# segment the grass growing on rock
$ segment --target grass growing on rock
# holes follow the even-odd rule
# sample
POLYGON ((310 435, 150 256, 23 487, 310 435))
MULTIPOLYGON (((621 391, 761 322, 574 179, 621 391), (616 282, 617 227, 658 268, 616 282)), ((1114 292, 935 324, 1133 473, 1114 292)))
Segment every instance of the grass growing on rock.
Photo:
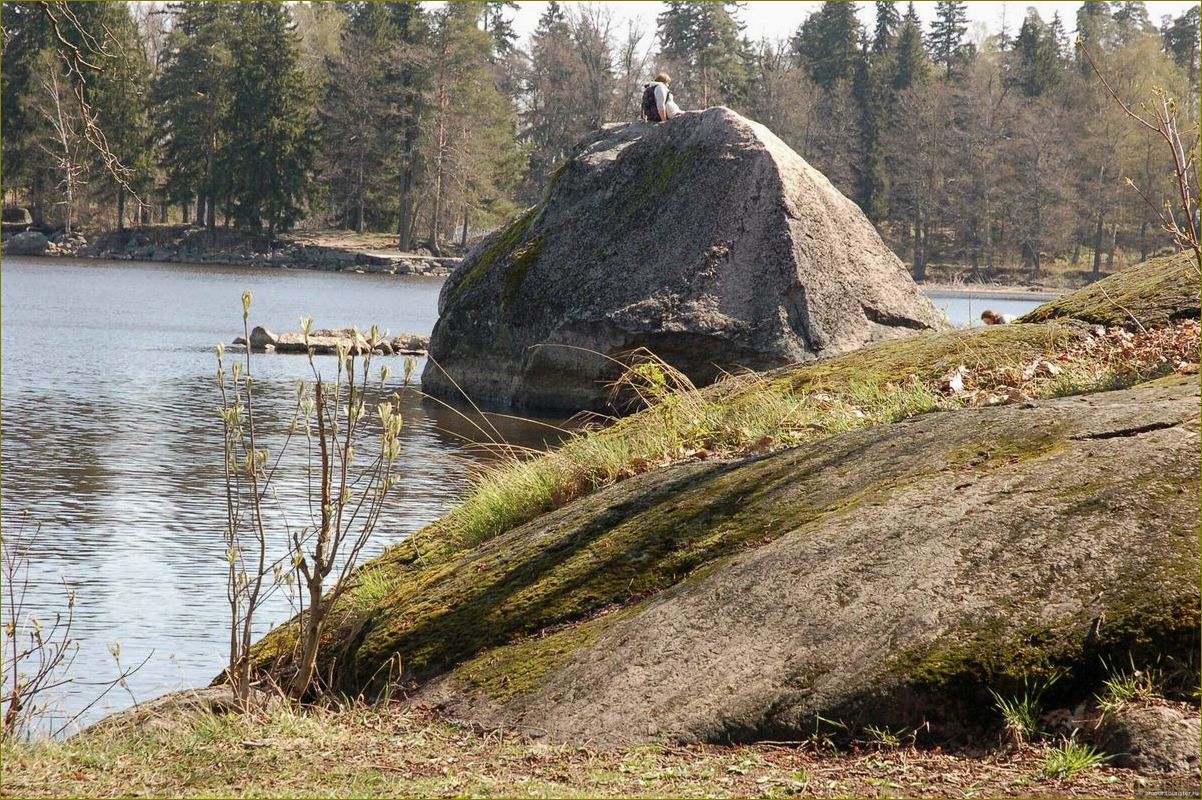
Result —
POLYGON ((478 476, 474 490, 459 507, 430 531, 437 532, 427 557, 468 548, 596 489, 670 463, 731 457, 779 449, 852 429, 888 423, 930 411, 1070 395, 1128 386, 1197 364, 1198 326, 1192 319, 1161 329, 1132 333, 1119 327, 1099 332, 1078 324, 1011 325, 922 335, 883 344, 827 360, 759 375, 732 376, 707 389, 697 389, 658 361, 645 360, 630 371, 625 382, 649 407, 608 427, 586 431, 567 440, 558 450, 532 458, 515 458, 478 476))
POLYGON ((500 231, 477 257, 471 268, 452 289, 456 295, 461 294, 498 264, 513 258, 515 253, 526 243, 527 236, 533 223, 543 208, 542 204, 531 207, 500 231))

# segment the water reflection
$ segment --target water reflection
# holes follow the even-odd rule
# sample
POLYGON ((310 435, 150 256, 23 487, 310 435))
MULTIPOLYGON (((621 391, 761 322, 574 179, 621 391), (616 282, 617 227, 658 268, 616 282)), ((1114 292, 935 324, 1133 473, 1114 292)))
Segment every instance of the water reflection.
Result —
MULTIPOLYGON (((82 643, 75 674, 97 680, 115 672, 107 645, 120 640, 125 664, 156 654, 129 683, 137 698, 207 681, 220 669, 224 647, 225 581, 222 445, 213 346, 240 332, 240 293, 247 287, 256 293, 251 321, 279 330, 295 328, 299 317, 312 314, 318 327, 381 324, 394 332, 430 333, 440 281, 324 273, 5 258, 3 265, 3 359, 2 524, 8 527, 25 507, 44 525, 32 572, 30 605, 44 617, 63 604, 60 575, 79 589, 75 632, 82 643)), ((489 454, 463 445, 482 436, 459 412, 402 391, 402 455, 397 464, 397 478, 367 557, 442 516, 466 488, 469 470, 489 454)), ((304 356, 257 356, 254 361, 263 444, 278 453, 295 401, 295 381, 311 376, 304 356)), ((272 513, 277 523, 284 508, 290 524, 303 524, 307 509, 303 443, 295 441, 278 478, 279 505, 272 513)), ((545 428, 520 419, 493 418, 506 440, 537 448, 557 438, 545 428)), ((287 596, 277 592, 260 614, 261 632, 292 614, 287 596)), ((372 391, 381 398, 403 388, 398 376, 372 391)), ((273 556, 284 552, 284 528, 276 526, 273 556)), ((335 360, 317 358, 319 370, 332 375, 335 360)), ((107 707, 121 707, 129 698, 113 696, 107 707)), ((392 371, 401 372, 399 360, 386 359, 392 371)), ((82 700, 73 696, 63 704, 77 707, 82 700)))

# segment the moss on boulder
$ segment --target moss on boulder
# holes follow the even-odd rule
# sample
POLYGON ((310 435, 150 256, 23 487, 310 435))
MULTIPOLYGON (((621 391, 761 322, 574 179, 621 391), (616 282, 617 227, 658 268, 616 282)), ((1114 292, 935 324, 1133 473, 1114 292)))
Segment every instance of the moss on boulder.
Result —
POLYGON ((1199 294, 1199 266, 1194 255, 1184 251, 1175 255, 1153 259, 1122 271, 1057 300, 1043 305, 1021 318, 1019 322, 1042 322, 1054 319, 1076 319, 1096 325, 1153 328, 1181 319, 1198 318, 1200 309, 1199 294))

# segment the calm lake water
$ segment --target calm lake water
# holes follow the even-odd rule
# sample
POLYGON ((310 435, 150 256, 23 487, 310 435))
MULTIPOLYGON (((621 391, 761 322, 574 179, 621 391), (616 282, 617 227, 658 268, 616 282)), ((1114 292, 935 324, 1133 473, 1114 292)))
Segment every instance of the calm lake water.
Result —
MULTIPOLYGON (((276 330, 295 330, 300 316, 313 315, 316 328, 379 324, 394 332, 429 334, 435 321, 440 279, 282 270, 11 257, 2 265, 2 435, 0 439, 2 522, 6 533, 18 530, 23 508, 42 529, 34 551, 28 604, 45 620, 64 605, 62 579, 78 591, 74 632, 81 643, 74 674, 85 681, 102 681, 116 673, 109 647, 119 641, 124 665, 151 659, 128 683, 140 701, 170 690, 207 683, 223 665, 225 607, 224 498, 221 481, 221 426, 217 414, 214 346, 241 333, 241 292, 254 292, 251 322, 276 330)), ((464 491, 471 468, 489 457, 464 443, 483 438, 463 417, 411 394, 406 399, 400 476, 367 558, 441 516, 464 491)), ((253 363, 263 409, 279 427, 290 409, 296 380, 311 376, 304 356, 258 356, 253 363)), ((988 300, 946 293, 931 296, 956 324, 965 324, 984 308, 1019 314, 1039 303, 1024 296, 988 300)), ((538 448, 557 436, 541 424, 494 417, 491 421, 508 441, 538 448)), ((260 614, 263 630, 292 616, 290 603, 279 593, 260 614)), ((113 695, 87 719, 129 704, 129 695, 113 695)), ((282 494, 299 496, 303 477, 297 472, 283 481, 282 494)), ((385 390, 400 388, 400 359, 387 359, 394 374, 385 390)), ((61 699, 64 709, 78 708, 92 690, 61 699)), ((322 371, 333 372, 333 358, 317 359, 322 371)))

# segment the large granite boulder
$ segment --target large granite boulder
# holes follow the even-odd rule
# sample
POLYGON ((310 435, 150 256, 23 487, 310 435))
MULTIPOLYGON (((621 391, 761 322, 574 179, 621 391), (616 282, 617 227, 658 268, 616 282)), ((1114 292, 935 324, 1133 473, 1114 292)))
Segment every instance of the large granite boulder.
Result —
POLYGON ((555 173, 544 201, 480 244, 465 258, 443 287, 422 388, 433 394, 454 395, 459 387, 475 400, 527 408, 579 409, 604 407, 623 354, 644 346, 703 385, 726 370, 764 369, 849 351, 875 341, 940 327, 945 323, 858 207, 765 127, 720 107, 685 114, 665 124, 633 123, 606 127, 583 142, 575 155, 555 173))

